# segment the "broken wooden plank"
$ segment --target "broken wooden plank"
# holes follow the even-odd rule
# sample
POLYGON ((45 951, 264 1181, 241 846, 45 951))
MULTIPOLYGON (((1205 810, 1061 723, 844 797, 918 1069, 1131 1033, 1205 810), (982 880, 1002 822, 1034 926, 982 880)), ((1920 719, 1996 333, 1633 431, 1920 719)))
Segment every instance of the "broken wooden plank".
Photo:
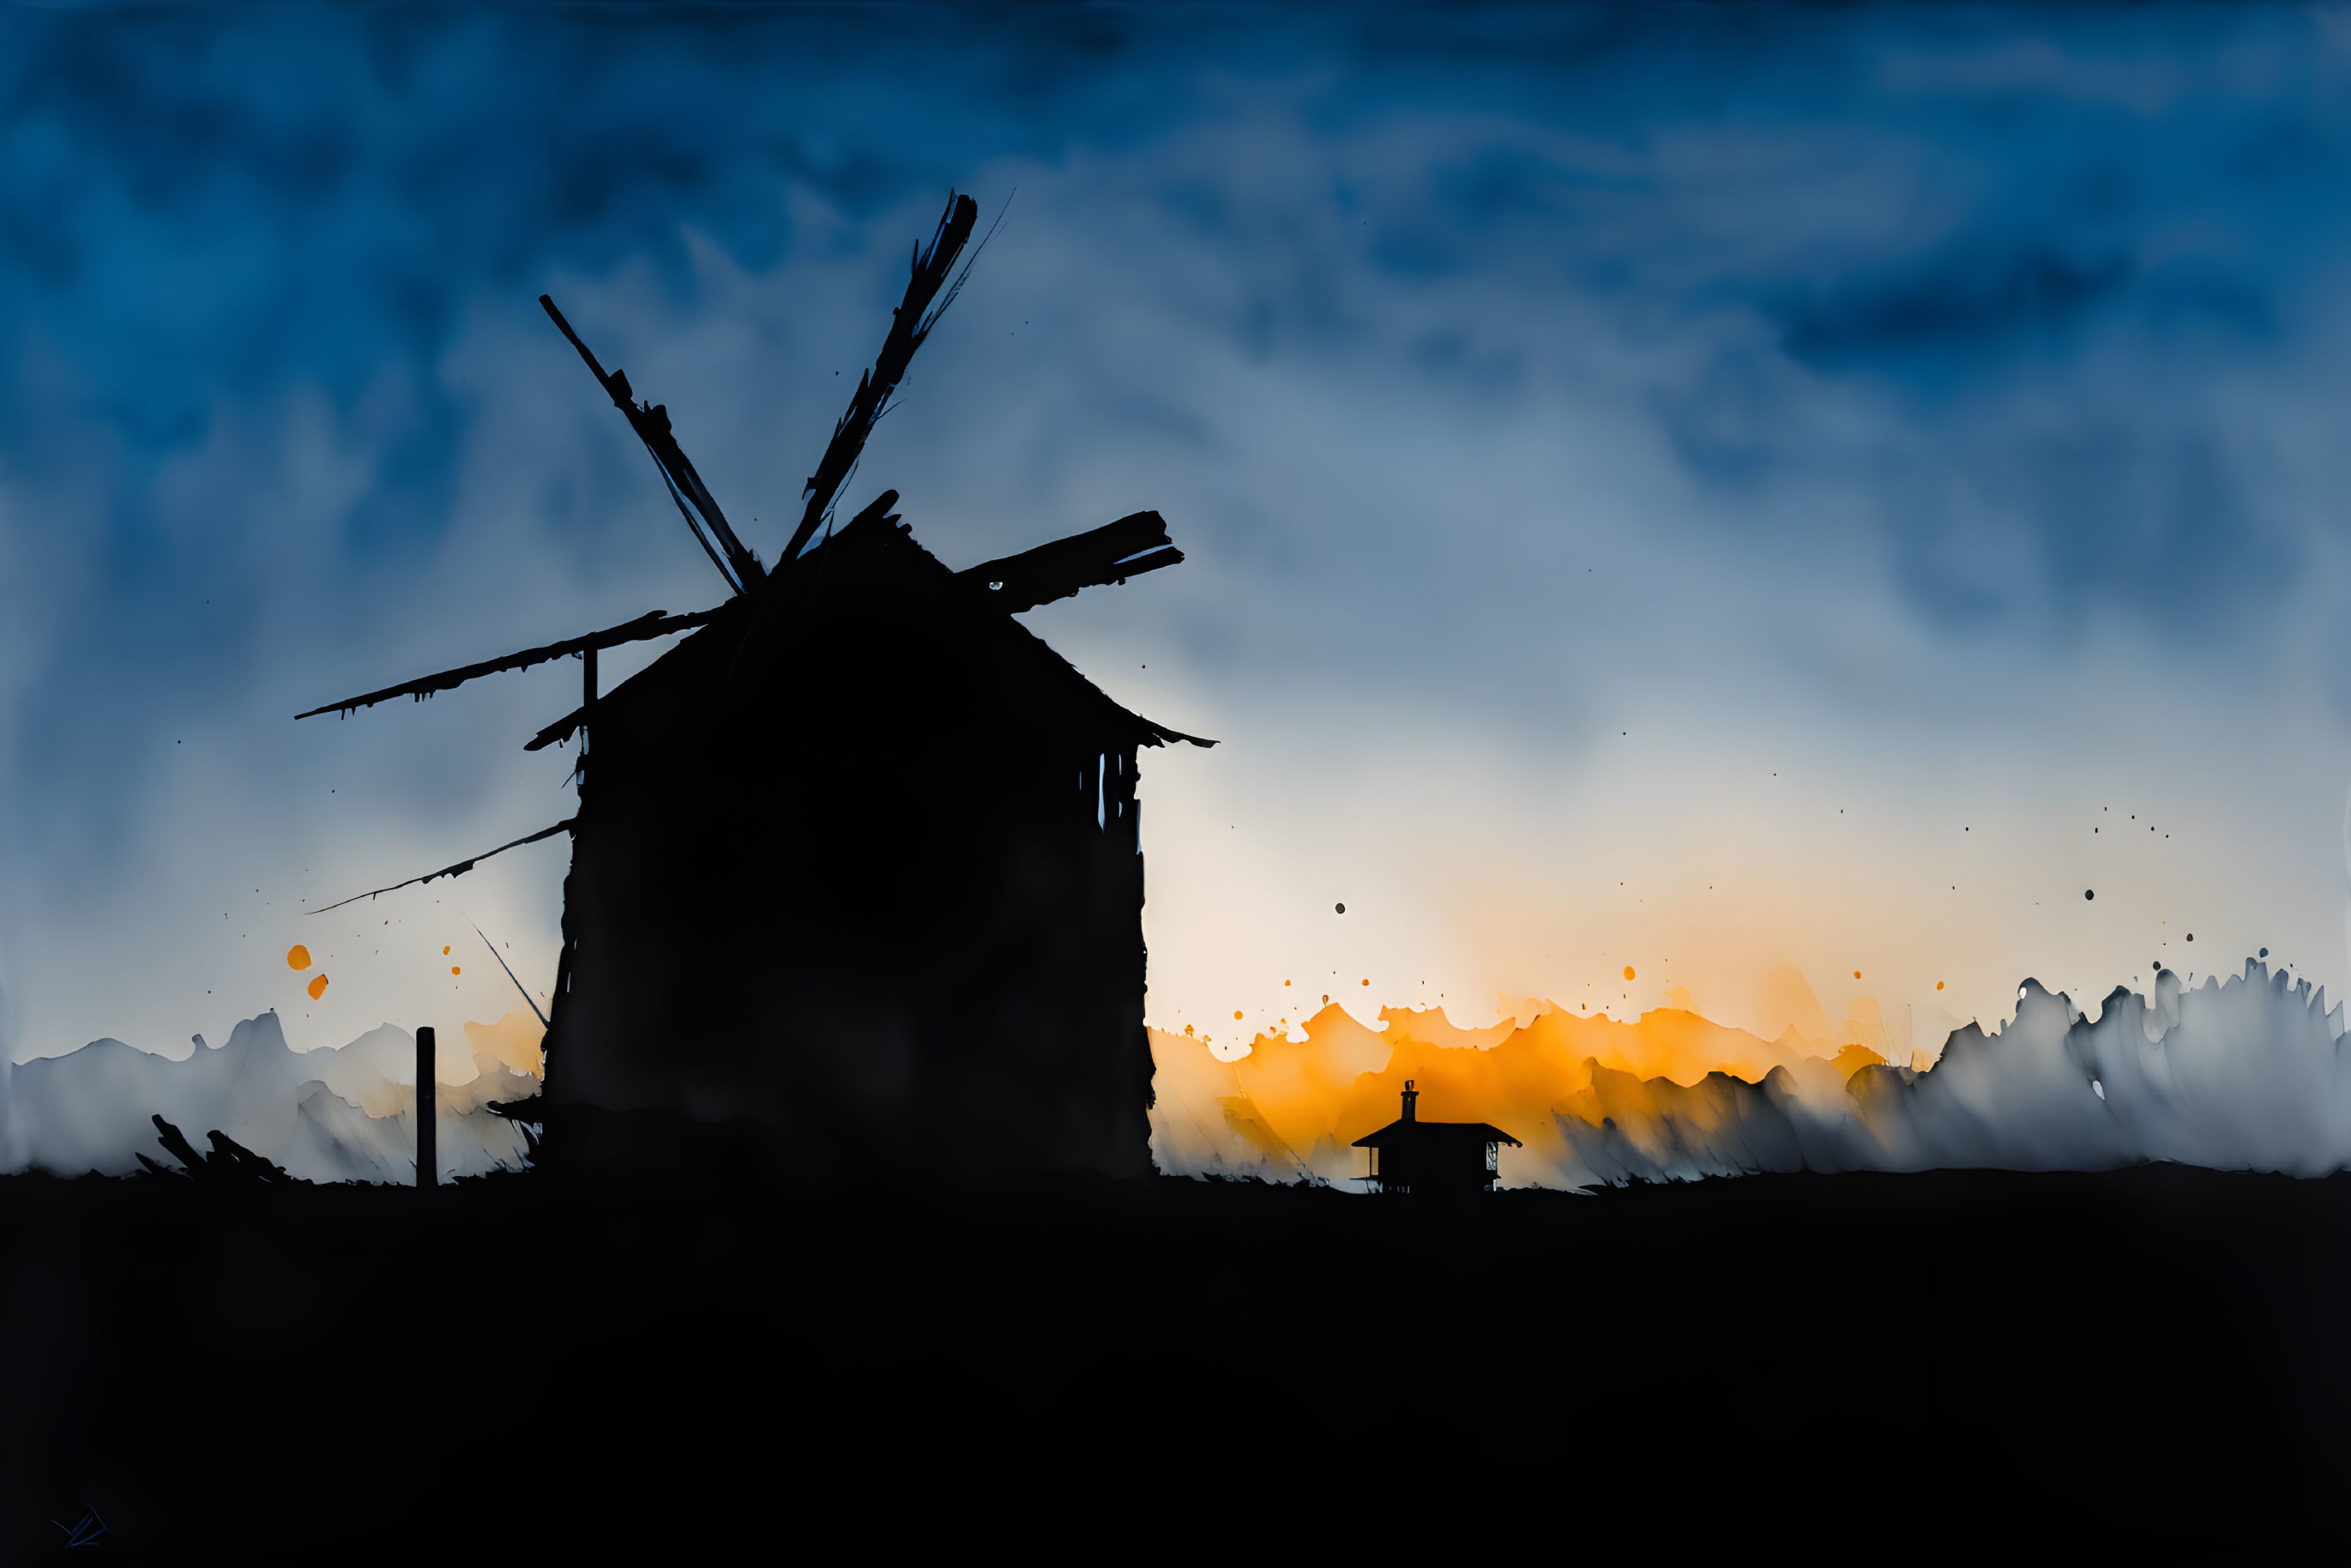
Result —
POLYGON ((215 1129, 207 1134, 214 1151, 210 1157, 198 1153, 177 1127, 157 1113, 150 1117, 159 1131, 159 1143, 185 1167, 184 1172, 175 1172, 141 1153, 135 1156, 150 1175, 163 1177, 182 1176, 211 1186, 244 1186, 284 1183, 295 1180, 285 1168, 270 1162, 215 1129))
POLYGON ((159 1130, 159 1141, 168 1153, 179 1160, 192 1176, 200 1173, 205 1165, 204 1157, 194 1150, 177 1127, 162 1117, 160 1113, 152 1113, 151 1119, 159 1130))
POLYGON ((1082 588, 1111 583, 1181 562, 1186 557, 1172 546, 1164 519, 1155 510, 1132 514, 1102 527, 1008 557, 982 563, 956 575, 1000 608, 1013 614, 1079 592, 1082 588))
POLYGON ((709 622, 719 612, 716 609, 675 617, 656 610, 625 623, 560 643, 520 651, 502 658, 453 669, 360 695, 330 703, 295 716, 298 720, 332 711, 346 714, 402 695, 421 699, 483 675, 520 669, 576 653, 693 630, 709 622))
POLYGON ((292 1179, 285 1169, 246 1147, 218 1130, 213 1130, 206 1134, 214 1151, 206 1163, 208 1173, 217 1175, 226 1181, 259 1184, 280 1183, 292 1179))
POLYGON ((567 740, 576 732, 584 721, 586 712, 584 705, 548 726, 535 735, 524 747, 525 751, 537 751, 553 744, 567 740))

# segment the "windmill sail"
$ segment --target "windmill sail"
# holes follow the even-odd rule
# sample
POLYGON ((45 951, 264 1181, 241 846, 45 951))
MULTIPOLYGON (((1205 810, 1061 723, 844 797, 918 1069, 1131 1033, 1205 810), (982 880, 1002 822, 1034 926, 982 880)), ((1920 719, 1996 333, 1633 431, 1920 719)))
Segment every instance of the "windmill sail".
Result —
POLYGON ((804 514, 781 558, 787 564, 796 559, 813 536, 863 449, 871 430, 904 376, 912 358, 955 296, 953 288, 935 309, 931 308, 976 224, 977 205, 969 196, 950 194, 948 208, 941 218, 927 254, 916 247, 909 284, 872 368, 864 373, 816 469, 807 483, 804 514))
POLYGON ((716 609, 676 617, 656 610, 620 625, 560 643, 524 650, 501 658, 466 665, 350 698, 338 700, 295 716, 298 720, 333 711, 344 714, 404 695, 419 700, 483 675, 521 669, 565 656, 692 630, 707 623, 717 612, 716 609))
POLYGON ((538 297, 543 309, 575 349, 655 460, 673 499, 688 526, 736 592, 742 593, 764 580, 765 571, 756 554, 743 545, 674 438, 665 405, 644 405, 636 401, 623 369, 606 373, 595 355, 576 333, 549 295, 538 297))
POLYGON ((362 899, 371 899, 382 894, 428 883, 444 876, 453 877, 470 872, 479 861, 490 858, 509 850, 542 841, 556 834, 574 831, 577 819, 567 819, 551 826, 450 865, 408 881, 369 891, 308 913, 323 914, 362 899))

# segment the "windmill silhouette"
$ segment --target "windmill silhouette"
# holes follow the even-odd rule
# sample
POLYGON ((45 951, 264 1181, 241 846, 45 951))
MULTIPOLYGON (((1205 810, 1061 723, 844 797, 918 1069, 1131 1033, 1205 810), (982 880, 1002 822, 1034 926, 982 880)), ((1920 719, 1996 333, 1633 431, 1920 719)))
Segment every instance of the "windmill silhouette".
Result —
POLYGON ((1123 1176, 1146 1173, 1151 1064, 1144 1022, 1143 873, 1135 789, 1138 748, 1200 740, 1122 708, 1012 618, 1020 611, 1182 561, 1153 510, 956 572, 916 544, 887 489, 837 528, 834 504, 913 359, 969 274, 950 276, 977 224, 971 197, 953 194, 929 244, 916 246, 903 302, 806 486, 799 521, 772 568, 743 542, 676 440, 665 406, 640 402, 622 369, 607 372, 549 297, 539 301, 652 455, 677 511, 729 589, 719 605, 684 615, 664 612, 320 706, 297 718, 435 695, 481 676, 578 655, 584 668, 580 706, 537 732, 528 751, 580 737, 577 811, 564 821, 361 899, 468 871, 488 855, 568 831, 573 843, 540 1101, 505 1113, 548 1127, 541 1149, 560 1152, 568 1105, 766 1125, 809 1175, 1086 1167, 1123 1176), (600 693, 595 657, 602 648, 684 633, 678 644, 610 693, 600 693))

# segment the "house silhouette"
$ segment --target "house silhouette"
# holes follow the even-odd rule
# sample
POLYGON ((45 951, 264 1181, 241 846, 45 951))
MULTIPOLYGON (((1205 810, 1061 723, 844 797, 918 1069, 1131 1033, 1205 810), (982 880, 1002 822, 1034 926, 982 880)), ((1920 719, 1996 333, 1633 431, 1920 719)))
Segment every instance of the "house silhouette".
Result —
POLYGON ((1485 1123, 1429 1123, 1417 1119, 1416 1082, 1407 1080, 1402 1092, 1402 1114, 1398 1120, 1355 1142, 1353 1146, 1369 1149, 1370 1170, 1364 1178, 1374 1191, 1393 1196, 1458 1195, 1489 1190, 1497 1178, 1499 1145, 1520 1146, 1519 1140, 1485 1123))

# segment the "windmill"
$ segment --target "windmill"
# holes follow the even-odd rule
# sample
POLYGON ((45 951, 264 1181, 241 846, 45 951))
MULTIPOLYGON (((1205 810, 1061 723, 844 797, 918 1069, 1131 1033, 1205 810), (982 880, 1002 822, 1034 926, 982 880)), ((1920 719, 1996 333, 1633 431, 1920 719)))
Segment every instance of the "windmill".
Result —
POLYGON ((1135 789, 1138 748, 1201 739, 1151 722, 1115 704, 1013 618, 1024 610, 1182 561, 1153 510, 956 572, 916 543, 887 489, 838 528, 834 505, 908 366, 969 273, 949 277, 977 223, 971 197, 953 194, 927 247, 916 246, 903 303, 806 485, 799 524, 772 567, 744 543, 677 441, 664 406, 642 402, 620 368, 608 373, 548 296, 539 301, 653 457, 677 512, 728 589, 721 603, 686 615, 654 611, 618 625, 319 706, 298 719, 444 692, 478 677, 577 655, 582 662, 581 704, 530 737, 527 751, 580 737, 577 810, 564 821, 365 898, 466 872, 488 855, 568 831, 573 840, 541 1105, 512 1112, 559 1129, 565 1105, 764 1124, 813 1173, 1088 1167, 1123 1176, 1146 1173, 1151 1064, 1144 1020, 1143 874, 1135 789), (673 635, 679 643, 609 694, 598 690, 600 650, 673 635))

